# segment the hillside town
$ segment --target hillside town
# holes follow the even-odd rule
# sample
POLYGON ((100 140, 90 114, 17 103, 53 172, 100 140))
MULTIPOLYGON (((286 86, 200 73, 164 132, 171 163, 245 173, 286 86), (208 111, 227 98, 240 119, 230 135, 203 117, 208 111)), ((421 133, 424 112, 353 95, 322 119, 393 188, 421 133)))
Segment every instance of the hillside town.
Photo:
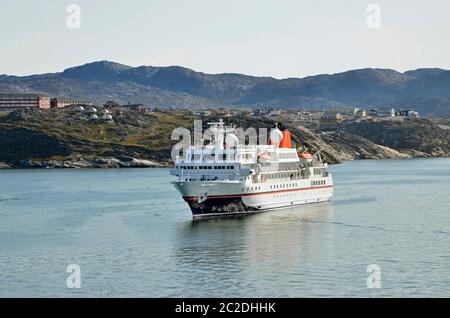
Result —
MULTIPOLYGON (((300 109, 287 109, 282 106, 277 107, 257 108, 221 108, 189 110, 184 109, 178 111, 191 115, 202 117, 214 116, 223 118, 248 116, 254 118, 265 118, 285 121, 294 124, 300 124, 325 130, 334 130, 345 124, 367 120, 390 120, 415 119, 420 118, 419 112, 409 108, 399 107, 362 109, 357 108, 315 111, 300 109)), ((131 103, 123 104, 113 101, 107 101, 102 105, 94 105, 91 101, 80 99, 72 99, 48 96, 41 94, 29 94, 5 93, 0 95, 0 112, 9 112, 14 110, 31 108, 47 110, 70 109, 83 115, 93 121, 114 123, 114 114, 128 111, 145 112, 158 112, 173 111, 139 103, 131 103)))
POLYGON ((343 160, 448 156, 450 152, 450 122, 445 118, 435 119, 421 118, 419 113, 413 109, 397 107, 381 108, 372 107, 365 109, 358 108, 318 111, 281 107, 248 108, 244 107, 234 108, 228 107, 197 109, 159 108, 152 105, 129 102, 125 104, 110 100, 99 105, 85 99, 74 99, 55 97, 38 94, 0 94, 0 151, 0 168, 26 168, 103 167, 170 166, 171 149, 176 142, 171 139, 171 132, 178 127, 190 128, 194 120, 202 119, 205 123, 221 120, 246 129, 250 127, 273 127, 275 121, 292 130, 294 143, 304 145, 313 152, 321 151, 322 157, 329 163, 337 163, 343 160))

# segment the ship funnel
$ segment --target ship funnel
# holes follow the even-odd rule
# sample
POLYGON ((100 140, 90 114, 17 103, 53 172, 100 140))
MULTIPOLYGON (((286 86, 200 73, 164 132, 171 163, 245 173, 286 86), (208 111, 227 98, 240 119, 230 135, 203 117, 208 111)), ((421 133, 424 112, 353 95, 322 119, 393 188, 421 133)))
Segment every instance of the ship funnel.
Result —
POLYGON ((289 131, 287 130, 283 130, 282 135, 283 137, 279 146, 281 148, 292 148, 291 137, 291 135, 289 131))

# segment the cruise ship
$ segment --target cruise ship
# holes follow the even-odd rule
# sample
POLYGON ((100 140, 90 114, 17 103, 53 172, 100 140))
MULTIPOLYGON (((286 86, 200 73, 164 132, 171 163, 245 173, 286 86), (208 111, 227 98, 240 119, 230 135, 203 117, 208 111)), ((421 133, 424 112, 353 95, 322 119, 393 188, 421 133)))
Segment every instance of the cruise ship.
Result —
POLYGON ((189 206, 194 218, 222 216, 244 214, 292 207, 304 204, 321 202, 330 200, 333 194, 333 183, 332 176, 327 170, 327 163, 322 163, 320 153, 313 155, 306 151, 299 152, 292 145, 290 132, 277 126, 271 130, 267 144, 263 145, 246 145, 240 144, 233 126, 225 126, 221 119, 218 123, 209 123, 212 134, 212 141, 207 145, 200 144, 191 146, 181 156, 177 156, 174 168, 170 171, 177 179, 171 182, 189 206))

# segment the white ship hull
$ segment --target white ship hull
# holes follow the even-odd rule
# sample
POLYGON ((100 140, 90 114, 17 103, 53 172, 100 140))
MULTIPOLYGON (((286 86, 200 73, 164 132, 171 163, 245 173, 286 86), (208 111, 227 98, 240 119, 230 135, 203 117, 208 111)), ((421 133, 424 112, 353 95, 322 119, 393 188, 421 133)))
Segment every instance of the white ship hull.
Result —
POLYGON ((248 187, 245 183, 237 181, 205 181, 189 182, 177 181, 173 183, 184 199, 189 205, 195 218, 202 217, 236 214, 249 213, 292 207, 304 204, 322 202, 330 200, 333 194, 333 186, 331 177, 326 177, 322 178, 307 179, 273 183, 271 182, 262 183, 252 187, 248 187), (320 186, 311 186, 313 180, 320 186))

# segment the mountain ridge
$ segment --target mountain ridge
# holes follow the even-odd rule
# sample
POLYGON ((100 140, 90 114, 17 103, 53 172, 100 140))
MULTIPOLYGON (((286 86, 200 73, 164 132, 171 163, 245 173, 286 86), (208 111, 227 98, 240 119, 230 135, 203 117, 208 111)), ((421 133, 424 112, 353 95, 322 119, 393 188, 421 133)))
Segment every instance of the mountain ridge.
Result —
POLYGON ((100 105, 110 99, 122 103, 142 103, 161 108, 257 107, 263 106, 317 110, 335 109, 352 107, 371 108, 390 106, 398 103, 405 107, 417 108, 424 116, 450 116, 450 71, 438 68, 422 68, 401 72, 392 69, 376 68, 367 68, 351 70, 339 73, 314 75, 301 78, 289 78, 281 79, 232 73, 210 74, 179 66, 140 66, 134 67, 119 63, 103 60, 67 68, 61 72, 29 75, 25 76, 0 75, 0 92, 35 92, 57 97, 88 99, 100 105), (405 106, 405 101, 411 102, 405 106))

